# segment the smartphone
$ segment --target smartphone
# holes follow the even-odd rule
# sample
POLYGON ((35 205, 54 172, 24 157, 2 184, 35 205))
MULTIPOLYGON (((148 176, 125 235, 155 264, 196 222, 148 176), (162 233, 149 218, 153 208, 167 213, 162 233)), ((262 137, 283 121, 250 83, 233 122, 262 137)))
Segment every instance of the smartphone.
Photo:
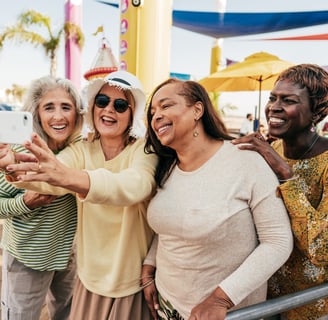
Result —
POLYGON ((31 112, 21 111, 0 111, 0 143, 15 144, 23 144, 27 140, 31 140, 31 135, 33 131, 33 118, 31 112))

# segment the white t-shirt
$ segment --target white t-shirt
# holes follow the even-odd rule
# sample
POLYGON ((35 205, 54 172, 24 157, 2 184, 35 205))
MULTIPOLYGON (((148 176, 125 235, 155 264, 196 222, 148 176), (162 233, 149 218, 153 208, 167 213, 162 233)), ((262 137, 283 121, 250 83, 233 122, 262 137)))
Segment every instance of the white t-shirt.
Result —
POLYGON ((252 120, 250 121, 249 119, 245 119, 241 126, 240 130, 240 134, 242 135, 246 135, 251 133, 255 130, 253 130, 254 124, 252 120))

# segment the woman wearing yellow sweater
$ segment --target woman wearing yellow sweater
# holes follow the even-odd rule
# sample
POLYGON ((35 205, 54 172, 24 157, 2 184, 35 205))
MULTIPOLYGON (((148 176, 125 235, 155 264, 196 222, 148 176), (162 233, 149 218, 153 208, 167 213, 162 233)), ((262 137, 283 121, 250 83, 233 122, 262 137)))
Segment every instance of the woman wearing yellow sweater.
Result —
POLYGON ((152 239, 153 234, 146 221, 146 207, 155 187, 154 172, 157 161, 156 155, 145 155, 143 135, 145 131, 142 120, 145 104, 145 97, 138 79, 133 75, 123 70, 109 74, 105 79, 97 79, 90 83, 87 90, 89 125, 95 130, 92 141, 82 141, 66 148, 56 158, 39 136, 34 135, 31 142, 27 142, 25 146, 36 158, 26 155, 25 160, 36 161, 19 164, 16 169, 26 171, 36 171, 32 174, 18 176, 19 185, 45 193, 56 194, 71 192, 76 194, 78 201, 77 257, 78 273, 78 280, 72 304, 71 319, 96 320, 147 320, 151 317, 143 297, 140 282, 141 267, 152 239), (28 183, 32 181, 41 181, 49 183, 28 183))

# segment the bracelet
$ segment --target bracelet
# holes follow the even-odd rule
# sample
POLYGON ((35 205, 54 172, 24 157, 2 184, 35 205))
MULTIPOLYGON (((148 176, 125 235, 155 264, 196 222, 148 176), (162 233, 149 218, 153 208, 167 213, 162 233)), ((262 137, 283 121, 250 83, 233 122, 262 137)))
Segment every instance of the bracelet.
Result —
POLYGON ((146 275, 140 278, 140 285, 143 289, 144 288, 148 286, 153 282, 154 282, 154 275, 146 275), (143 285, 143 280, 148 280, 144 283, 143 285))
POLYGON ((291 178, 285 179, 278 179, 280 183, 281 183, 294 180, 298 179, 300 177, 297 175, 292 176, 291 178))
POLYGON ((154 282, 154 279, 152 279, 147 282, 143 284, 141 284, 141 287, 144 288, 148 287, 150 285, 154 282))

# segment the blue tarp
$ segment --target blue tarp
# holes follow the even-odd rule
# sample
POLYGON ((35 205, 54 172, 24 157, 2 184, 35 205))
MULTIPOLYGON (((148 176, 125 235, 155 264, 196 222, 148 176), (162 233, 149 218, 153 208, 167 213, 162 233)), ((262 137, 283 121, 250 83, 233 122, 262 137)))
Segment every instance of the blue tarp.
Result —
MULTIPOLYGON (((173 10, 172 15, 172 22, 173 26, 201 34, 215 38, 221 38, 259 34, 313 26, 325 24, 328 24, 328 11, 313 11, 291 12, 266 12, 246 13, 226 12, 222 13, 214 12, 187 11, 173 10)), ((114 1, 96 0, 99 2, 118 8, 118 1, 114 1)))
POLYGON ((224 13, 210 12, 173 11, 173 26, 216 38, 220 38, 242 36, 279 31, 319 25, 328 23, 328 11, 287 12, 249 13, 236 13, 226 12, 224 13))
POLYGON ((109 2, 98 0, 96 1, 102 3, 115 7, 115 8, 119 8, 119 4, 115 2, 113 3, 114 2, 109 2))

